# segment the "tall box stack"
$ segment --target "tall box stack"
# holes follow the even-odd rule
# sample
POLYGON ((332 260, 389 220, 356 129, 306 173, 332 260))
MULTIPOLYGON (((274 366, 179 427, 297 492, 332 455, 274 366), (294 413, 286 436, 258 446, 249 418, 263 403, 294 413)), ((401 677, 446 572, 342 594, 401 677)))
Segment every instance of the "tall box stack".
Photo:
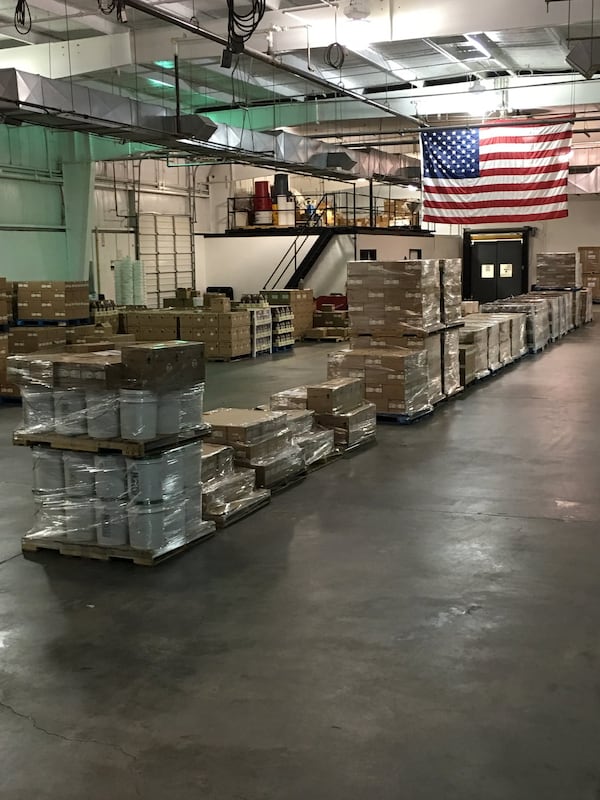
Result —
POLYGON ((526 314, 527 347, 530 352, 537 352, 545 347, 550 339, 549 308, 547 301, 540 299, 536 299, 532 296, 519 297, 506 299, 484 304, 480 307, 481 312, 494 314, 507 313, 526 314))
POLYGON ((90 316, 89 305, 89 287, 87 282, 61 281, 29 281, 16 283, 16 290, 18 319, 25 321, 48 321, 48 322, 69 320, 88 321, 90 316))
POLYGON ((314 304, 313 291, 309 289, 297 290, 288 289, 284 290, 269 291, 265 290, 261 292, 270 305, 282 305, 291 307, 293 315, 293 335, 296 341, 303 338, 305 334, 313 328, 313 310, 314 304))
POLYGON ((208 412, 205 416, 212 429, 208 438, 211 443, 233 447, 235 465, 252 468, 256 474, 256 485, 261 488, 272 488, 304 472, 304 465, 301 449, 292 443, 292 437, 288 426, 286 413, 248 409, 230 408, 221 408, 208 412))
POLYGON ((441 322, 447 325, 459 322, 462 317, 462 259, 440 259, 441 289, 441 322))
POLYGON ((459 327, 442 332, 442 392, 445 397, 450 397, 457 393, 461 389, 460 374, 460 354, 459 327))
POLYGON ((592 291, 593 302, 600 301, 600 247, 593 246, 579 247, 579 253, 582 269, 582 285, 592 291))
POLYGON ((157 342, 174 340, 178 339, 178 318, 176 313, 172 311, 148 310, 126 311, 126 333, 135 335, 137 341, 157 342))
POLYGON ((216 356, 222 358, 234 358, 251 354, 250 312, 245 311, 218 313, 218 335, 216 356))
POLYGON ((552 289, 582 288, 582 266, 576 254, 566 252, 564 253, 541 253, 537 255, 536 268, 536 287, 552 289))
POLYGON ((348 263, 347 295, 352 330, 356 334, 376 334, 386 332, 397 336, 399 328, 427 330, 440 325, 441 318, 440 301, 440 275, 439 262, 435 260, 407 261, 394 262, 356 261, 348 263))
POLYGON ((144 563, 212 532, 214 524, 202 522, 201 479, 201 438, 208 430, 203 422, 204 364, 204 345, 178 342, 126 346, 123 351, 74 355, 38 353, 9 357, 8 374, 21 386, 23 398, 23 428, 15 434, 14 443, 33 446, 33 484, 36 507, 34 528, 23 540, 24 549, 51 547, 67 554, 86 555, 71 548, 118 548, 118 555, 144 563))
POLYGON ((205 350, 207 357, 216 356, 218 348, 219 328, 219 317, 218 313, 206 312, 191 312, 179 312, 178 316, 179 320, 179 335, 182 340, 187 341, 205 342, 205 350))

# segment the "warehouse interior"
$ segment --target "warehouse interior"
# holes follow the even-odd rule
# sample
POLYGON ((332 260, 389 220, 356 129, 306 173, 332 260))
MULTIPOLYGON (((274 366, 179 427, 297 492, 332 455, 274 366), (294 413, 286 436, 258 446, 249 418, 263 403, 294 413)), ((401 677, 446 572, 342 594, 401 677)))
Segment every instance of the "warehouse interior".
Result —
POLYGON ((593 420, 600 386, 597 305, 600 300, 600 12, 593 0, 536 0, 477 5, 461 0, 10 0, 0 10, 0 575, 0 797, 7 800, 154 799, 260 800, 322 798, 549 800, 599 798, 597 665, 599 436, 593 420), (545 202, 564 196, 566 212, 526 219, 527 201, 500 219, 480 211, 465 225, 441 207, 436 221, 427 221, 423 133, 509 129, 532 144, 538 126, 549 140, 559 128, 568 145, 556 150, 565 178, 545 202))

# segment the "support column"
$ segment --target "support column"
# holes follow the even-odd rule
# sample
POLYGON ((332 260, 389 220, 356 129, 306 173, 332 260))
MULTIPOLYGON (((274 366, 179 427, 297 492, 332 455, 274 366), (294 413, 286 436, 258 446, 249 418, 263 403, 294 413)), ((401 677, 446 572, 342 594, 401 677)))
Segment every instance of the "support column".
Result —
POLYGON ((65 219, 67 238, 67 273, 70 280, 89 280, 90 266, 92 254, 92 227, 94 196, 94 181, 95 167, 91 155, 89 136, 75 133, 72 137, 71 146, 67 148, 68 154, 62 164, 65 219))

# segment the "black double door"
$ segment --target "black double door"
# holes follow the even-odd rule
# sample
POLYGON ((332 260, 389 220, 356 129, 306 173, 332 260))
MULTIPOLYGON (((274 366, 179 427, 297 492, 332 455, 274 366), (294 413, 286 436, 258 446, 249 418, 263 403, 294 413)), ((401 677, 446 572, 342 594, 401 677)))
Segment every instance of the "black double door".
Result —
POLYGON ((524 256, 524 244, 522 239, 485 239, 481 240, 471 239, 470 246, 470 296, 481 303, 488 302, 520 294, 527 285, 527 279, 525 272, 527 268, 524 256))

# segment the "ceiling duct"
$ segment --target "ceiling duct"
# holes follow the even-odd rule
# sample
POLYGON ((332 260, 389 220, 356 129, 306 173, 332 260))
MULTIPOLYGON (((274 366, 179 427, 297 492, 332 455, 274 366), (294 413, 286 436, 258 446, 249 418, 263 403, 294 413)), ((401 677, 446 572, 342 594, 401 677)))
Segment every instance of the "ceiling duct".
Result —
POLYGON ((571 67, 585 78, 589 80, 600 70, 600 39, 596 38, 592 38, 576 42, 574 46, 564 59, 571 67))
POLYGON ((200 157, 208 156, 226 161, 349 180, 377 176, 378 180, 397 180, 398 170, 418 169, 419 160, 403 155, 392 155, 373 149, 366 151, 353 150, 281 131, 265 132, 239 129, 217 123, 198 115, 183 115, 178 118, 171 109, 96 90, 64 80, 55 80, 10 69, 0 70, 0 116, 9 124, 26 123, 117 138, 129 142, 152 144, 169 151, 181 152, 200 157))

